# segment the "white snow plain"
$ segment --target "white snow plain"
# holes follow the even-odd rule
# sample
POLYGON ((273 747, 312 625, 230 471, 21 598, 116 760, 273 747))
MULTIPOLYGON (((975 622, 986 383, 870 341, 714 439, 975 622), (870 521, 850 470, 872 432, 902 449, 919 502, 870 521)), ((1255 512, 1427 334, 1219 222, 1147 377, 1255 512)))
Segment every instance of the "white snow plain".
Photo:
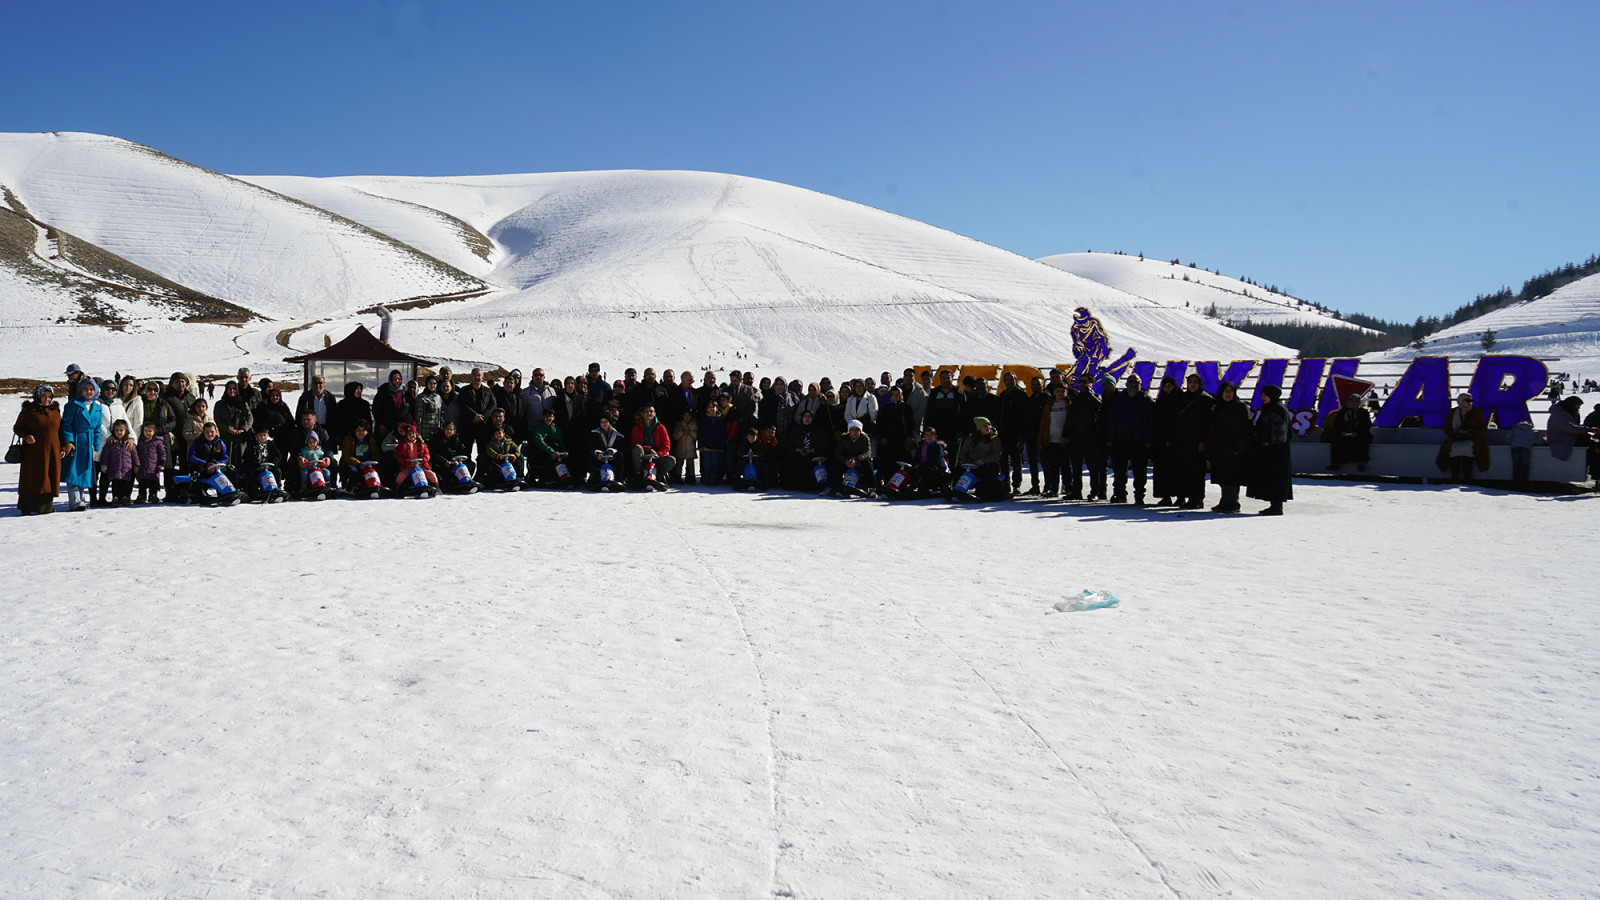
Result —
POLYGON ((1282 520, 1036 501, 967 508, 687 490, 658 495, 521 494, 210 509, 150 507, 15 519, 15 466, 0 467, 0 529, 10 550, 0 576, 0 896, 1033 897, 1582 897, 1600 885, 1600 608, 1594 601, 1600 499, 1302 480, 1282 520), (1052 605, 1089 587, 1118 594, 1120 608, 1057 614, 1052 605))

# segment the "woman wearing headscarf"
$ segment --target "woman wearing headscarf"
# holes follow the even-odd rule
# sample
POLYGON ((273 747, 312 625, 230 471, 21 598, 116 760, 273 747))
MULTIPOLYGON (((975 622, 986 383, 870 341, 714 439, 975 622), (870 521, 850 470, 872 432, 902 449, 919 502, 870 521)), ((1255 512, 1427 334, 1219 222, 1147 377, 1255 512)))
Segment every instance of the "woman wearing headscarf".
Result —
POLYGON ((1251 412, 1247 403, 1237 397, 1237 387, 1233 382, 1225 381, 1219 385, 1215 404, 1208 418, 1203 448, 1210 462, 1211 480, 1221 488, 1221 500, 1211 511, 1220 513, 1235 513, 1240 511, 1239 490, 1246 480, 1252 437, 1251 412))
POLYGON ((1291 416, 1281 400, 1281 387, 1269 384, 1260 390, 1267 400, 1262 406, 1253 428, 1253 452, 1250 458, 1250 474, 1248 497, 1267 501, 1270 505, 1258 513, 1262 515, 1283 515, 1283 502, 1292 499, 1291 416))
POLYGON ((53 501, 59 490, 62 457, 61 434, 61 409, 54 399, 51 386, 41 383, 35 389, 32 400, 25 401, 14 426, 14 433, 21 437, 24 448, 18 483, 18 509, 23 516, 53 512, 53 501))
POLYGON ((89 496, 94 484, 95 464, 101 445, 105 409, 98 401, 99 388, 92 379, 86 378, 79 382, 78 396, 74 397, 62 413, 60 430, 62 450, 64 451, 63 478, 67 486, 69 511, 81 511, 89 508, 89 496))
POLYGON ((1489 464, 1489 453, 1486 440, 1488 424, 1485 414, 1473 405, 1473 398, 1469 392, 1458 396, 1458 405, 1447 414, 1444 432, 1444 439, 1436 456, 1436 464, 1441 472, 1448 471, 1455 483, 1471 482, 1473 464, 1480 471, 1487 471, 1489 464))

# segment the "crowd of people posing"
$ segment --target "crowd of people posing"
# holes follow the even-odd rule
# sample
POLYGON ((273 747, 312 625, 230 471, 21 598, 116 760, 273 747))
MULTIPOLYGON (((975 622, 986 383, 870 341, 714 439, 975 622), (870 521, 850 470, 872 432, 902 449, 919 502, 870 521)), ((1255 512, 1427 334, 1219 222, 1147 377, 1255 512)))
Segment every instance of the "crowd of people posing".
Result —
POLYGON ((226 383, 214 404, 196 393, 194 377, 176 372, 164 383, 124 375, 101 383, 70 366, 64 407, 44 383, 24 405, 15 427, 22 459, 18 504, 25 514, 49 512, 64 482, 70 509, 158 502, 411 495, 539 488, 666 490, 669 485, 724 485, 737 490, 779 489, 832 495, 993 501, 1021 495, 1088 501, 1204 507, 1207 477, 1222 491, 1213 512, 1239 512, 1241 488, 1267 503, 1262 514, 1281 514, 1292 493, 1289 414, 1270 385, 1258 414, 1224 381, 1214 397, 1194 375, 1182 386, 1167 378, 1152 395, 1138 379, 1075 379, 1056 369, 1023 385, 1008 371, 995 391, 985 378, 955 379, 949 370, 805 384, 733 371, 724 382, 717 375, 627 370, 622 380, 610 382, 593 363, 586 374, 547 381, 541 368, 492 381, 476 368, 459 384, 449 368, 408 384, 398 370, 369 399, 362 384, 348 383, 338 395, 316 377, 291 408, 268 378, 252 383, 248 369, 226 383))

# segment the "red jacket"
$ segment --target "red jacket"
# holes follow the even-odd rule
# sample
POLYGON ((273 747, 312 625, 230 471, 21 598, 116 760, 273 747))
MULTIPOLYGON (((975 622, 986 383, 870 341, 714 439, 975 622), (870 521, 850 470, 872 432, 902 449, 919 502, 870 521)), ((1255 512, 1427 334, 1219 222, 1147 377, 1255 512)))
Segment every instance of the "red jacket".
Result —
MULTIPOLYGON (((657 419, 654 423, 650 444, 658 455, 670 455, 670 437, 664 425, 657 419)), ((633 427, 630 439, 630 445, 639 445, 647 443, 643 429, 644 425, 641 421, 633 427)))
POLYGON ((420 459, 422 466, 430 481, 434 480, 430 466, 431 458, 427 444, 419 439, 407 441, 402 441, 395 448, 395 456, 398 469, 396 484, 404 484, 409 477, 414 461, 420 459))

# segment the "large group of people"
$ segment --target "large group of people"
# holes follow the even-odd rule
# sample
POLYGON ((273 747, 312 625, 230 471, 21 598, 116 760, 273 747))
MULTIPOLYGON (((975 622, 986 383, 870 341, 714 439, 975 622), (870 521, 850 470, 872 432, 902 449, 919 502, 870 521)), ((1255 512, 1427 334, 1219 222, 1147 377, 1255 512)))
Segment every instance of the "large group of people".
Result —
MULTIPOLYGON (((1241 512, 1240 491, 1267 504, 1259 513, 1279 516, 1291 496, 1291 417, 1276 386, 1264 386, 1258 412, 1226 381, 1212 395, 1197 374, 1147 390, 1138 377, 1093 379, 1052 370, 1026 384, 1007 371, 994 391, 986 378, 957 378, 951 369, 808 383, 738 371, 718 374, 627 369, 622 380, 609 381, 595 362, 582 374, 549 380, 540 368, 491 380, 477 367, 460 379, 448 368, 411 383, 395 370, 369 399, 361 383, 346 384, 338 394, 316 376, 290 409, 280 388, 242 368, 212 405, 192 375, 176 372, 163 382, 126 375, 100 382, 71 365, 62 405, 49 384, 39 384, 13 428, 23 451, 18 504, 24 514, 50 512, 64 483, 69 510, 217 497, 217 473, 231 473, 251 499, 432 494, 443 488, 642 490, 699 484, 745 490, 777 489, 846 496, 999 500, 1017 496, 1204 509, 1208 480, 1221 491, 1214 513, 1241 512)), ((1322 424, 1335 463, 1365 462, 1372 420, 1354 395, 1322 424)), ((1595 413, 1581 426, 1570 403, 1557 408, 1570 411, 1571 443, 1577 444, 1600 423, 1595 413)), ((1481 424, 1464 412, 1450 426, 1467 433, 1481 424)))

